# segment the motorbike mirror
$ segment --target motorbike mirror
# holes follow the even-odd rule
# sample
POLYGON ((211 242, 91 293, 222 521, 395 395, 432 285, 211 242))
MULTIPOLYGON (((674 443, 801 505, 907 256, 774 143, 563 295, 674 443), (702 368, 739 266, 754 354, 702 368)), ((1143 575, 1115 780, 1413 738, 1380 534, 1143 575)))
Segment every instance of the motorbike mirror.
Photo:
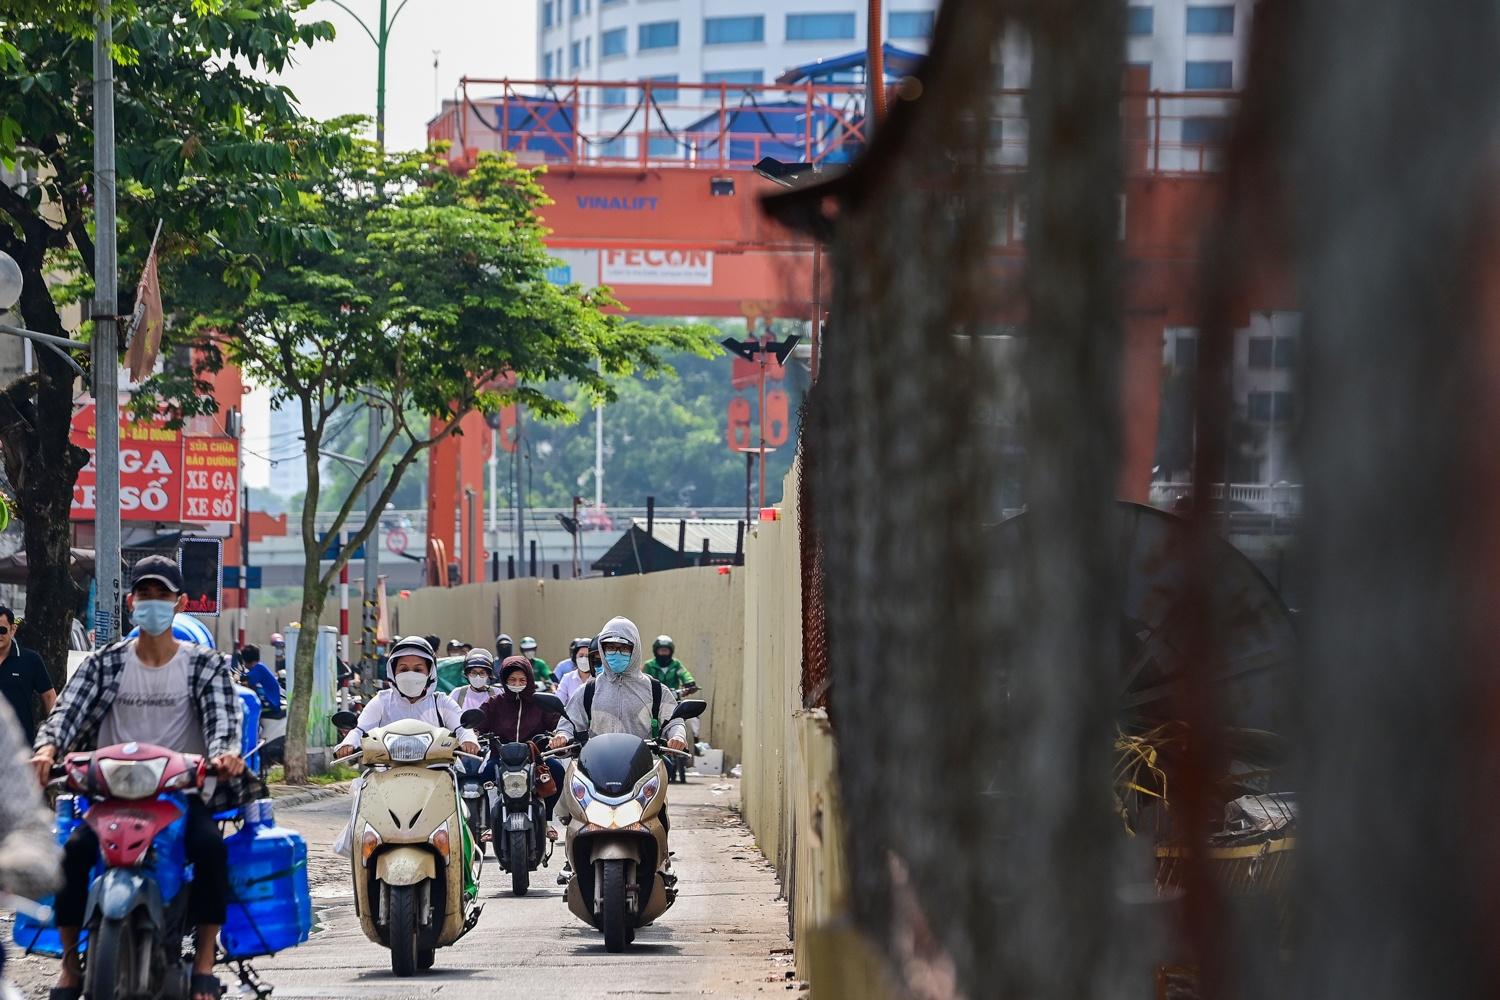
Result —
POLYGON ((341 729, 352 729, 357 727, 358 722, 358 718, 354 713, 347 711, 341 711, 332 715, 331 720, 334 725, 341 729))
POLYGON ((534 701, 543 708, 548 711, 562 714, 565 710, 565 706, 561 698, 553 694, 539 693, 534 696, 534 701))
POLYGON ((708 705, 706 701, 695 699, 679 701, 672 715, 672 720, 687 720, 700 717, 706 712, 708 705))
POLYGON ((483 721, 484 715, 482 711, 478 709, 469 709, 461 714, 460 719, 461 725, 468 728, 473 728, 483 721))

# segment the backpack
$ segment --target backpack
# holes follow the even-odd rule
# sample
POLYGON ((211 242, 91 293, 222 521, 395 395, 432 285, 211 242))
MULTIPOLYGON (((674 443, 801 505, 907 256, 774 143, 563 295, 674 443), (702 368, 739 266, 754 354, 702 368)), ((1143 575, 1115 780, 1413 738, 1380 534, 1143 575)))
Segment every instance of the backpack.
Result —
MULTIPOLYGON (((661 726, 660 714, 663 695, 663 685, 652 677, 652 739, 659 739, 661 726)), ((597 682, 586 684, 584 691, 584 706, 590 726, 592 722, 592 711, 597 682)))

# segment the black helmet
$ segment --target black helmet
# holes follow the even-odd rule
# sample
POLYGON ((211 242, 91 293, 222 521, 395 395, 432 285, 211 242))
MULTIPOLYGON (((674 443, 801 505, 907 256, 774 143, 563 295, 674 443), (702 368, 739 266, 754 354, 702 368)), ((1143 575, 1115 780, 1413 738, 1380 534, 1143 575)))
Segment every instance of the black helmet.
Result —
POLYGON ((654 655, 656 650, 665 647, 670 653, 675 653, 675 644, 671 636, 665 634, 657 636, 652 645, 652 651, 654 655))

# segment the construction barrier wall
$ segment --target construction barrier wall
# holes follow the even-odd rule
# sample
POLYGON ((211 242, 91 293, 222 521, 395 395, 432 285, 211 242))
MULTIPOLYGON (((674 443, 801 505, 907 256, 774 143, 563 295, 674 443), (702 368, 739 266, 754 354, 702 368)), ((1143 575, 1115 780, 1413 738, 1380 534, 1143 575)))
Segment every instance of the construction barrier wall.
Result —
POLYGON ((744 816, 762 853, 776 865, 791 912, 795 956, 799 977, 810 982, 816 1000, 838 1000, 845 997, 876 1000, 882 996, 878 962, 870 962, 856 936, 846 929, 847 882, 842 823, 838 808, 835 740, 825 711, 802 708, 802 604, 796 479, 800 463, 786 476, 778 520, 761 522, 748 538, 746 550, 744 628, 743 777, 741 792, 744 816))
MULTIPOLYGON (((449 588, 422 588, 390 599, 392 633, 438 634, 444 642, 453 637, 490 648, 497 633, 509 632, 518 644, 524 634, 538 639, 540 655, 550 663, 566 658, 569 643, 575 636, 595 634, 611 616, 623 615, 638 624, 645 644, 664 632, 675 639, 678 657, 695 676, 710 707, 702 723, 702 738, 725 751, 726 766, 741 759, 740 725, 744 627, 744 571, 737 567, 679 569, 642 575, 576 580, 521 579, 449 588)), ((300 617, 299 606, 251 610, 249 640, 267 647, 270 635, 300 617)), ((360 608, 351 594, 350 622, 352 655, 359 656, 360 608)), ((217 621, 219 643, 227 648, 237 627, 232 615, 217 621)), ((338 601, 326 605, 321 623, 338 625, 338 601)))

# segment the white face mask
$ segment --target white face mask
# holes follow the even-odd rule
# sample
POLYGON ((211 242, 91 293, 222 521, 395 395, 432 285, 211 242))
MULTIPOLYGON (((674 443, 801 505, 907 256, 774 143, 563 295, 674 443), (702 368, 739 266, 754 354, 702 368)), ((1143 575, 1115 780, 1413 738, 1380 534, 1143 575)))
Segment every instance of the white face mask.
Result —
POLYGON ((576 658, 575 663, 578 671, 585 674, 591 672, 591 663, 587 656, 583 655, 576 658))
POLYGON ((421 696, 427 688, 428 678, 426 674, 412 671, 408 671, 396 674, 394 682, 397 689, 404 697, 413 698, 421 696))
POLYGON ((526 690, 528 685, 522 681, 517 683, 508 683, 506 686, 509 691, 517 694, 522 693, 526 690))
POLYGON ((469 675, 469 683, 472 689, 477 690, 483 690, 487 684, 487 675, 482 673, 478 673, 469 675))

